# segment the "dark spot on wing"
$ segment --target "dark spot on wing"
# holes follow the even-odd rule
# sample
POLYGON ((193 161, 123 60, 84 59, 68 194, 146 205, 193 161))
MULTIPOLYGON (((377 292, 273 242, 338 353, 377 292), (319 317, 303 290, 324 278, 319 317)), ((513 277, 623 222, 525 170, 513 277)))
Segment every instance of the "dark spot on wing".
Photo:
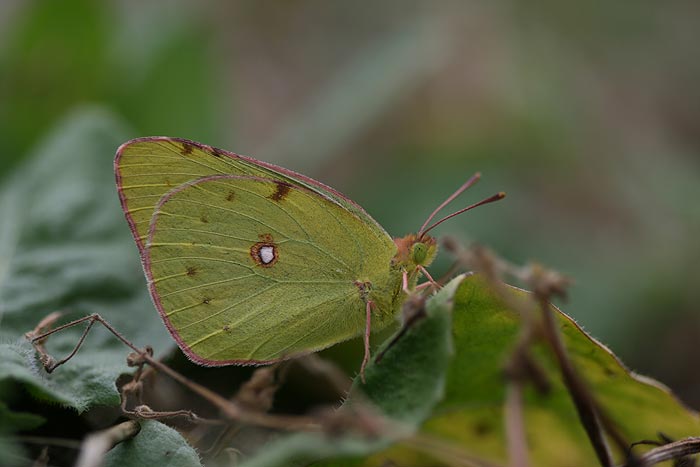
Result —
POLYGON ((492 428, 489 423, 484 420, 480 420, 475 424, 474 429, 474 433, 479 437, 483 437, 491 433, 492 429, 492 428))
POLYGON ((228 325, 224 325, 223 327, 223 331, 228 332, 231 330, 230 326, 228 325))
POLYGON ((188 266, 186 270, 187 277, 188 276, 193 276, 197 274, 197 268, 193 266, 188 266))
POLYGON ((227 195, 225 199, 230 202, 234 200, 235 198, 235 192, 231 190, 227 195))
POLYGON ((276 190, 271 196, 270 194, 270 199, 276 201, 280 201, 286 197, 290 191, 292 186, 285 182, 279 181, 275 181, 276 186, 276 190))
POLYGON ((203 304, 207 305, 211 303, 211 299, 207 297, 204 297, 202 301, 202 305, 203 304))
POLYGON ((201 222, 207 224, 205 223, 209 223, 209 219, 208 218, 205 214, 201 214, 200 219, 201 222))
POLYGON ((181 154, 186 156, 192 154, 194 148, 192 144, 183 141, 182 145, 181 154))
POLYGON ((215 156, 220 158, 224 156, 225 154, 226 153, 222 150, 214 147, 211 147, 211 154, 215 156))

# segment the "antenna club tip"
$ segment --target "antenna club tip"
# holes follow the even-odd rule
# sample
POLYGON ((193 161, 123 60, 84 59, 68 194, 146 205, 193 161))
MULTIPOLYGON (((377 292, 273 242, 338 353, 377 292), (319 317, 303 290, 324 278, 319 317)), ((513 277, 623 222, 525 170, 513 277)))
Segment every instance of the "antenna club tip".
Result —
POLYGON ((500 191, 502 192, 498 192, 496 196, 497 196, 498 199, 502 199, 506 197, 506 192, 500 191))

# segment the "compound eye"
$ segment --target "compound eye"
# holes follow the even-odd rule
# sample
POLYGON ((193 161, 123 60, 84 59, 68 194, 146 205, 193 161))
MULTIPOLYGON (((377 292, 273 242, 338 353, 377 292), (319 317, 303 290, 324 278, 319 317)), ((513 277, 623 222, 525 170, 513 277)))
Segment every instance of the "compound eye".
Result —
POLYGON ((422 242, 418 242, 413 245, 412 250, 412 259, 415 264, 421 264, 425 261, 427 254, 428 247, 422 242))

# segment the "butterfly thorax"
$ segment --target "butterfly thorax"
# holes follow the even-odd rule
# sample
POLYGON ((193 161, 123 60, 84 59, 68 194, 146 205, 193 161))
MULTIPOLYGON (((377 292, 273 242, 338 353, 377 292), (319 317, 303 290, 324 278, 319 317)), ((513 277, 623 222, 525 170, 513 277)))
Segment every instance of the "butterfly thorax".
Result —
POLYGON ((403 275, 407 274, 408 286, 410 290, 414 288, 421 273, 419 266, 428 266, 433 260, 437 252, 437 243, 433 237, 425 236, 421 239, 413 233, 401 238, 395 238, 396 252, 389 265, 388 270, 361 278, 353 283, 358 290, 360 297, 364 302, 370 301, 374 304, 372 322, 373 329, 380 329, 393 322, 407 296, 403 288, 403 275))

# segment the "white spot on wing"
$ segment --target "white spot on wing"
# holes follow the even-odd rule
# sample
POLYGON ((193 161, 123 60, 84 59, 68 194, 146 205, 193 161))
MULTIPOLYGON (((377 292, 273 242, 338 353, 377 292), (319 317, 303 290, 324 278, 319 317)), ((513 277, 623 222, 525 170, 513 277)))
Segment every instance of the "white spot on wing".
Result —
POLYGON ((273 246, 264 246, 260 248, 259 253, 260 260, 265 264, 269 264, 274 260, 275 256, 275 251, 273 246))

